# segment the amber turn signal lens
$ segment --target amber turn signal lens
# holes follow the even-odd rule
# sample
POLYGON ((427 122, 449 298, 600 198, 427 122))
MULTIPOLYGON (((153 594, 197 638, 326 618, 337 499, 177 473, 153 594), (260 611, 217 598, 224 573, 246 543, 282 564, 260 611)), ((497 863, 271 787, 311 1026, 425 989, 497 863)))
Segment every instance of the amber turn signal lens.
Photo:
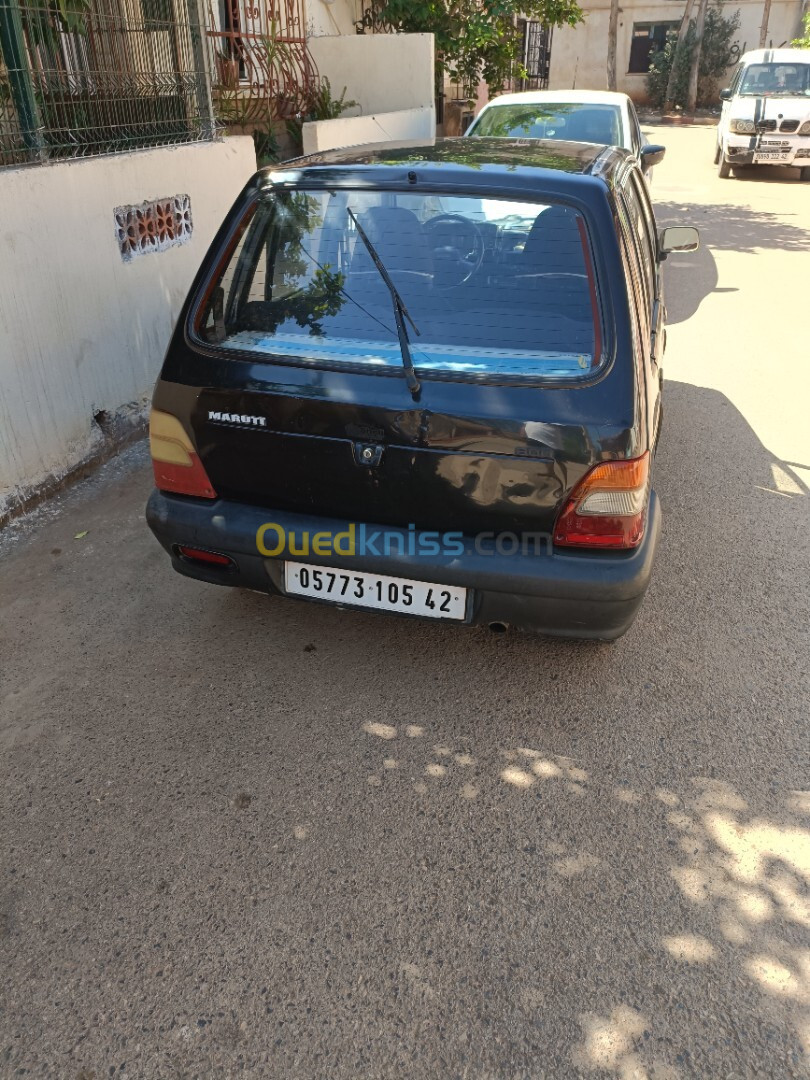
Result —
POLYGON ((649 488, 649 451, 637 459, 604 462, 591 469, 575 487, 559 516, 554 531, 554 545, 600 548, 627 549, 636 547, 642 540, 646 523, 649 488))

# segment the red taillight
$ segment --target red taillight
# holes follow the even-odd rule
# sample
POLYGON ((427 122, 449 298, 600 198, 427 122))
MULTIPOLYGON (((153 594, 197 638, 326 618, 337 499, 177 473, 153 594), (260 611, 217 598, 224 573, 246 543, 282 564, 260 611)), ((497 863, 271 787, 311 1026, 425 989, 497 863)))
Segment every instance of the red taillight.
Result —
POLYGON ((156 486, 163 491, 213 499, 217 496, 192 443, 178 419, 170 414, 153 409, 150 418, 150 449, 156 486))
POLYGON ((214 565, 225 566, 233 565, 233 560, 228 556, 223 554, 181 545, 177 549, 179 553, 190 560, 214 565))
POLYGON ((574 489, 558 518, 554 533, 554 545, 622 549, 635 548, 641 541, 645 530, 649 487, 649 451, 639 458, 601 463, 589 471, 574 489))

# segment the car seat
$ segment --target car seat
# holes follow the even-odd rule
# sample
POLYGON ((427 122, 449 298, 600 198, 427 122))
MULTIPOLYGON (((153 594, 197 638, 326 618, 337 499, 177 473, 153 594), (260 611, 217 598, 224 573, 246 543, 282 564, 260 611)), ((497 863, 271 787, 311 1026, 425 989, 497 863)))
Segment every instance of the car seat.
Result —
POLYGON ((615 124, 613 123, 611 114, 601 110, 580 110, 571 114, 568 120, 566 135, 569 140, 611 145, 615 144, 616 140, 615 124))
MULTIPOLYGON (((413 211, 401 207, 373 206, 357 217, 360 224, 379 255, 385 267, 391 275, 416 275, 429 283, 432 273, 431 250, 419 219, 413 211)), ((373 273, 380 277, 368 250, 358 234, 354 246, 349 275, 350 281, 358 276, 373 273)))
POLYGON ((522 255, 518 281, 524 286, 526 301, 568 318, 583 322, 592 321, 591 301, 582 242, 576 212, 566 207, 554 204, 538 214, 530 230, 522 255))

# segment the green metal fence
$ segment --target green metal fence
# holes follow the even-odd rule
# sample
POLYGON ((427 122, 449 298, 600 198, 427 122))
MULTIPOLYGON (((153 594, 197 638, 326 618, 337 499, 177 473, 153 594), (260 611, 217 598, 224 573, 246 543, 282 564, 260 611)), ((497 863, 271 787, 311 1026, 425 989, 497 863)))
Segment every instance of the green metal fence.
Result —
POLYGON ((0 0, 0 166, 82 157, 214 138, 215 129, 206 59, 207 43, 198 0, 0 0))

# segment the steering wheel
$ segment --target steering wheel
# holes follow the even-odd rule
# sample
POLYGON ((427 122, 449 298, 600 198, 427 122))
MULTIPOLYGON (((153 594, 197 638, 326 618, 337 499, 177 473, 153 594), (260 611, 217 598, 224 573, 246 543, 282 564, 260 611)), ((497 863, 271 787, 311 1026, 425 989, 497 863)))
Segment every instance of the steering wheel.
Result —
POLYGON ((477 224, 460 214, 442 212, 425 222, 424 228, 434 256, 434 266, 440 272, 434 275, 434 288, 455 288, 467 282, 480 269, 485 253, 485 244, 483 236, 477 224), (437 277, 445 279, 437 281, 437 277))

